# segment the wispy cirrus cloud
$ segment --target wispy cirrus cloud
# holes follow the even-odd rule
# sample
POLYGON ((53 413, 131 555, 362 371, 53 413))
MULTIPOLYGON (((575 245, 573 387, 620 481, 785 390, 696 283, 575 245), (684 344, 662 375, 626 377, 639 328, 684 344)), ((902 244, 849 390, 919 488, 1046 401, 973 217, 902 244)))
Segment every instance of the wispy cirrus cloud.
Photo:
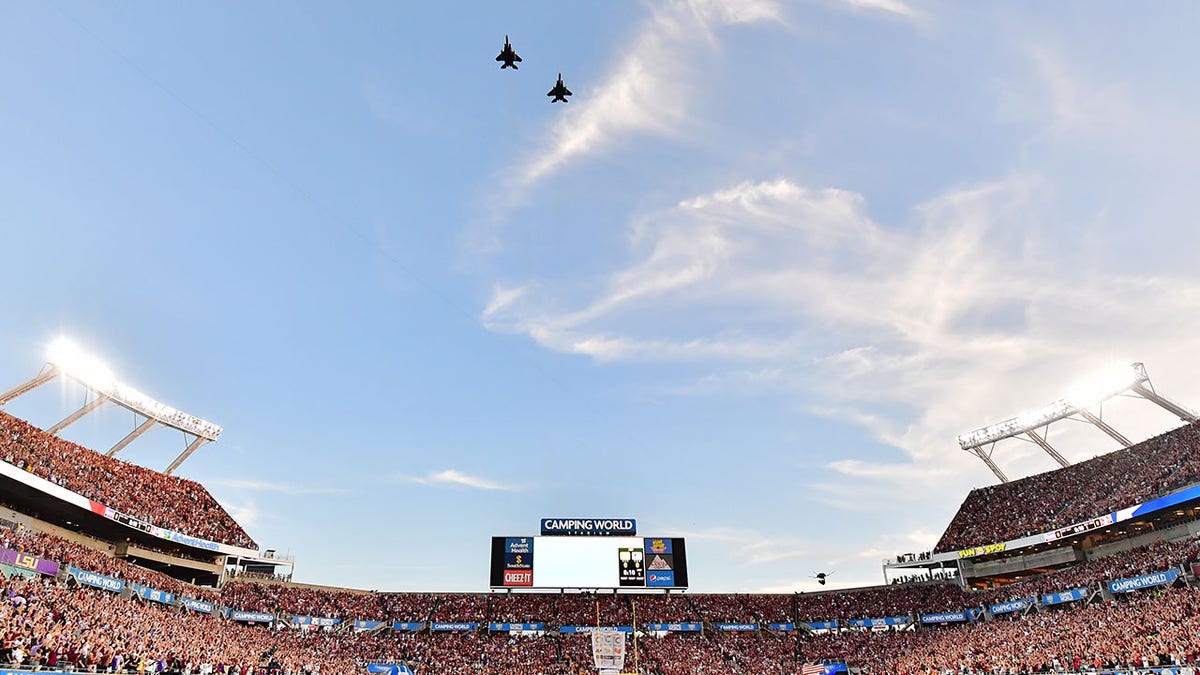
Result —
POLYGON ((399 482, 404 482, 430 486, 463 487, 480 490, 497 491, 520 491, 521 487, 470 475, 455 469, 447 469, 442 471, 432 472, 424 476, 415 476, 400 474, 393 476, 392 480, 399 482))
POLYGON ((723 26, 780 21, 781 9, 777 0, 671 0, 655 8, 643 23, 628 48, 616 63, 610 75, 565 113, 550 131, 546 145, 530 155, 518 177, 520 185, 531 184, 555 172, 574 159, 601 151, 618 138, 630 133, 677 134, 686 120, 697 71, 693 64, 705 50, 713 50, 716 45, 716 30, 723 26))
MULTIPOLYGON (((1069 384, 1104 363, 1140 360, 1181 366, 1200 377, 1179 336, 1200 336, 1200 278, 1100 272, 1102 262, 1056 247, 1039 225, 1053 192, 1039 177, 1017 177, 953 189, 912 209, 912 221, 888 227, 869 217, 864 196, 847 190, 808 188, 786 179, 744 183, 686 199, 673 207, 634 218, 629 228, 628 260, 601 277, 569 283, 536 280, 498 286, 481 317, 490 330, 523 334, 549 350, 588 356, 599 362, 696 363, 723 377, 764 369, 771 372, 771 389, 787 388, 800 399, 820 401, 811 411, 867 427, 880 441, 907 451, 907 461, 892 465, 845 458, 826 467, 845 481, 883 483, 910 489, 916 481, 928 486, 966 466, 982 466, 954 446, 955 434, 1058 397, 1069 384)), ((1132 428, 1160 430, 1170 421, 1138 414, 1132 428)))

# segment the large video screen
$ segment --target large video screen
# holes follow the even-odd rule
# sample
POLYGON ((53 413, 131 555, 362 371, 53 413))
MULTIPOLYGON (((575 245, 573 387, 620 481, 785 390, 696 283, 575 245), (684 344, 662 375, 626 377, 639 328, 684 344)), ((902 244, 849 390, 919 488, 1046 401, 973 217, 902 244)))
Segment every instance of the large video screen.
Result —
POLYGON ((660 588, 667 589, 688 587, 685 544, 682 538, 583 536, 545 537, 492 537, 490 585, 497 588, 660 588))

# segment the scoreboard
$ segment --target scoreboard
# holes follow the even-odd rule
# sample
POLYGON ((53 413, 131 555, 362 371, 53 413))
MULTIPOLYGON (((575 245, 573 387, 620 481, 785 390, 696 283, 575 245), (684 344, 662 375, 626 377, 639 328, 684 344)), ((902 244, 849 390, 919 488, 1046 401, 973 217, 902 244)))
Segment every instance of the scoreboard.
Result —
POLYGON ((622 536, 542 536, 538 537, 493 537, 491 551, 490 586, 494 588, 586 588, 669 589, 686 588, 688 584, 685 543, 683 538, 666 538, 622 536))

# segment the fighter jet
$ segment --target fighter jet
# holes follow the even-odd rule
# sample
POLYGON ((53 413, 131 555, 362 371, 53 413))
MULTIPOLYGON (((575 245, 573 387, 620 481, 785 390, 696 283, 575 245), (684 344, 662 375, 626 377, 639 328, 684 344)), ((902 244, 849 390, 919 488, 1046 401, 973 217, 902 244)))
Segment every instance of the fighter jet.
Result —
POLYGON ((501 69, 508 68, 518 69, 518 66, 514 63, 523 61, 514 51, 509 41, 509 38, 506 34, 504 47, 500 53, 496 58, 496 61, 502 62, 501 69))
POLYGON ((574 94, 564 85, 561 73, 559 73, 557 82, 553 89, 548 92, 547 96, 551 96, 554 97, 551 102, 568 102, 566 97, 574 94))

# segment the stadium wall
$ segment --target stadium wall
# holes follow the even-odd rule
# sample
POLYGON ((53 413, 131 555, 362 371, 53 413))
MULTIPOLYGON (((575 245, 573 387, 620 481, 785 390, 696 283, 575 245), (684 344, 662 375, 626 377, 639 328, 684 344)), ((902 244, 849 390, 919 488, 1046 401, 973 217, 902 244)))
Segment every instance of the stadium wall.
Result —
POLYGON ((1067 546, 1062 548, 996 560, 977 563, 962 561, 962 579, 968 579, 978 577, 1021 573, 1026 570, 1086 561, 1084 552, 1073 547, 1067 546))

